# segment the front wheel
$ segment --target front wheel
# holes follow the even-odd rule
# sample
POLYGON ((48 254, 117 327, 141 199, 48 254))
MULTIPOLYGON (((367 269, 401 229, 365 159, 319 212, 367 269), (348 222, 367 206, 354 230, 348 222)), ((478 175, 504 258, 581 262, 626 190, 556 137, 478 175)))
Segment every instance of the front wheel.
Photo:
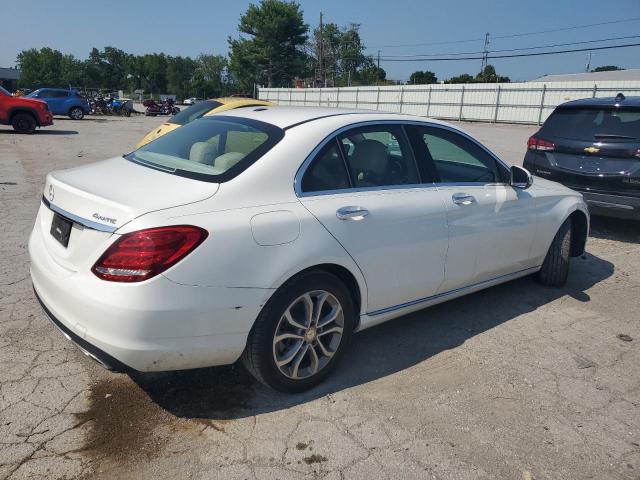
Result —
POLYGON ((335 368, 350 342, 354 327, 355 313, 352 297, 343 282, 333 275, 320 271, 311 271, 297 276, 285 283, 267 303, 259 315, 251 332, 242 359, 245 366, 259 381, 277 390, 290 393, 304 391, 318 384, 335 368))
POLYGON ((30 134, 34 132, 36 127, 36 120, 31 114, 27 113, 17 113, 12 117, 11 123, 15 131, 19 133, 23 133, 30 134))
POLYGON ((74 120, 79 120, 83 119, 84 115, 84 112, 82 108, 78 107, 74 107, 70 109, 69 113, 69 117, 74 120))
POLYGON ((568 218, 562 225, 556 234, 545 258, 541 269, 538 273, 538 278, 539 282, 546 286, 561 287, 565 285, 568 277, 569 269, 572 230, 571 222, 568 218))

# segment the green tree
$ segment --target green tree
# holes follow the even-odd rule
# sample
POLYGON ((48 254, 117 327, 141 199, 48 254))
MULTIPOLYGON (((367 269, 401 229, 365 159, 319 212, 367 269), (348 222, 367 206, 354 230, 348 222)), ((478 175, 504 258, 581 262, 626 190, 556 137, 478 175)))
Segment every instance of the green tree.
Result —
POLYGON ((434 72, 428 71, 416 71, 411 74, 409 81, 410 84, 434 84, 439 82, 434 72))
POLYGON ((497 74, 494 66, 490 65, 486 65, 484 69, 476 76, 475 81, 479 83, 505 83, 510 82, 510 78, 505 76, 501 76, 497 74))
POLYGON ((302 12, 298 3, 279 0, 262 0, 259 5, 250 5, 245 14, 241 16, 238 28, 241 35, 238 39, 229 38, 230 54, 230 69, 243 89, 251 89, 254 82, 266 82, 268 86, 285 86, 305 68, 305 55, 302 48, 307 39, 308 25, 304 23, 302 12), (245 39, 242 34, 250 36, 245 39))
POLYGON ((82 69, 81 62, 71 55, 62 54, 60 51, 46 47, 39 50, 35 49, 24 50, 17 55, 17 63, 21 71, 21 77, 19 83, 21 87, 29 88, 50 87, 64 87, 75 86, 81 84, 82 78, 82 69))
POLYGON ((445 83, 454 84, 469 83, 473 83, 475 82, 475 78, 471 75, 465 73, 451 78, 445 81, 445 83))
POLYGON ((613 71, 624 70, 624 68, 612 65, 605 65, 607 66, 603 66, 597 67, 591 70, 591 72, 596 72, 613 71))
POLYGON ((228 62, 225 56, 219 55, 201 54, 196 60, 196 64, 191 87, 191 95, 207 98, 217 97, 229 94, 230 84, 228 76, 228 62))

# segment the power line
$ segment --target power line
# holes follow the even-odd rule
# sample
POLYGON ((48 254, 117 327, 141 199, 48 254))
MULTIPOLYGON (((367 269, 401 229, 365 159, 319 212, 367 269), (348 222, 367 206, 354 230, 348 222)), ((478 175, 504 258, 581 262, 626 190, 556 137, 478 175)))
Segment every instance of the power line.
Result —
MULTIPOLYGON (((490 55, 486 57, 489 59, 512 58, 519 57, 539 56, 557 54, 592 51, 640 46, 640 43, 634 43, 632 44, 627 44, 608 46, 595 47, 563 50, 547 52, 537 52, 517 54, 495 55, 490 55)), ((422 61, 426 62, 445 61, 478 60, 482 60, 483 56, 474 56, 472 57, 438 58, 419 58, 413 59, 405 58, 401 59, 387 58, 381 58, 381 61, 386 62, 411 62, 422 61)))
MULTIPOLYGON (((630 35, 628 36, 614 37, 599 39, 562 43, 550 44, 537 46, 492 50, 488 53, 494 53, 520 51, 531 50, 546 48, 553 48, 557 47, 595 43, 618 40, 623 40, 635 38, 640 38, 640 35, 630 35)), ((472 55, 485 53, 483 49, 482 51, 462 52, 458 52, 435 54, 418 54, 396 55, 387 55, 383 57, 389 59, 391 58, 430 57, 439 57, 465 55, 472 55)))
MULTIPOLYGON (((625 19, 614 20, 583 25, 579 25, 554 29, 530 32, 497 36, 492 36, 493 39, 500 39, 511 38, 534 35, 579 29, 612 24, 631 22, 640 20, 640 17, 633 17, 625 19)), ((477 38, 451 41, 444 41, 424 43, 384 45, 370 47, 367 49, 391 48, 395 48, 421 46, 426 46, 452 44, 466 43, 480 41, 484 40, 485 36, 477 38)))

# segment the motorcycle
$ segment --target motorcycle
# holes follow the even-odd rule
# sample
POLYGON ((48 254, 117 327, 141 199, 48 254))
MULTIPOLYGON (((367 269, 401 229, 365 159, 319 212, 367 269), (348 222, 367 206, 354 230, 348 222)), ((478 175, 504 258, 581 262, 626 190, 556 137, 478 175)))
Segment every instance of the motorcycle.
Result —
POLYGON ((173 99, 166 99, 161 103, 157 103, 154 99, 144 100, 143 104, 146 108, 145 114, 146 116, 169 115, 174 115, 180 112, 180 108, 176 107, 173 99))

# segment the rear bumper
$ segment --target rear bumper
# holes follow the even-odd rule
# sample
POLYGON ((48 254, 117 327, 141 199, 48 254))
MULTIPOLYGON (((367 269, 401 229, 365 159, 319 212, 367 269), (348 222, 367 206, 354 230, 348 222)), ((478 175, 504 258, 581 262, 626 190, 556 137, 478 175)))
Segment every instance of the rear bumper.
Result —
POLYGON ((87 267, 73 272, 58 264, 45 248, 42 230, 36 225, 29 242, 32 283, 38 299, 52 322, 85 352, 108 368, 119 370, 157 371, 178 370, 228 364, 235 362, 244 350, 248 334, 263 304, 271 293, 271 289, 204 287, 177 284, 161 275, 137 284, 124 284, 103 281, 94 276, 87 267))
POLYGON ((617 195, 613 195, 589 192, 588 191, 578 190, 583 195, 584 199, 588 206, 591 214, 626 219, 631 219, 640 220, 640 198, 617 195))

